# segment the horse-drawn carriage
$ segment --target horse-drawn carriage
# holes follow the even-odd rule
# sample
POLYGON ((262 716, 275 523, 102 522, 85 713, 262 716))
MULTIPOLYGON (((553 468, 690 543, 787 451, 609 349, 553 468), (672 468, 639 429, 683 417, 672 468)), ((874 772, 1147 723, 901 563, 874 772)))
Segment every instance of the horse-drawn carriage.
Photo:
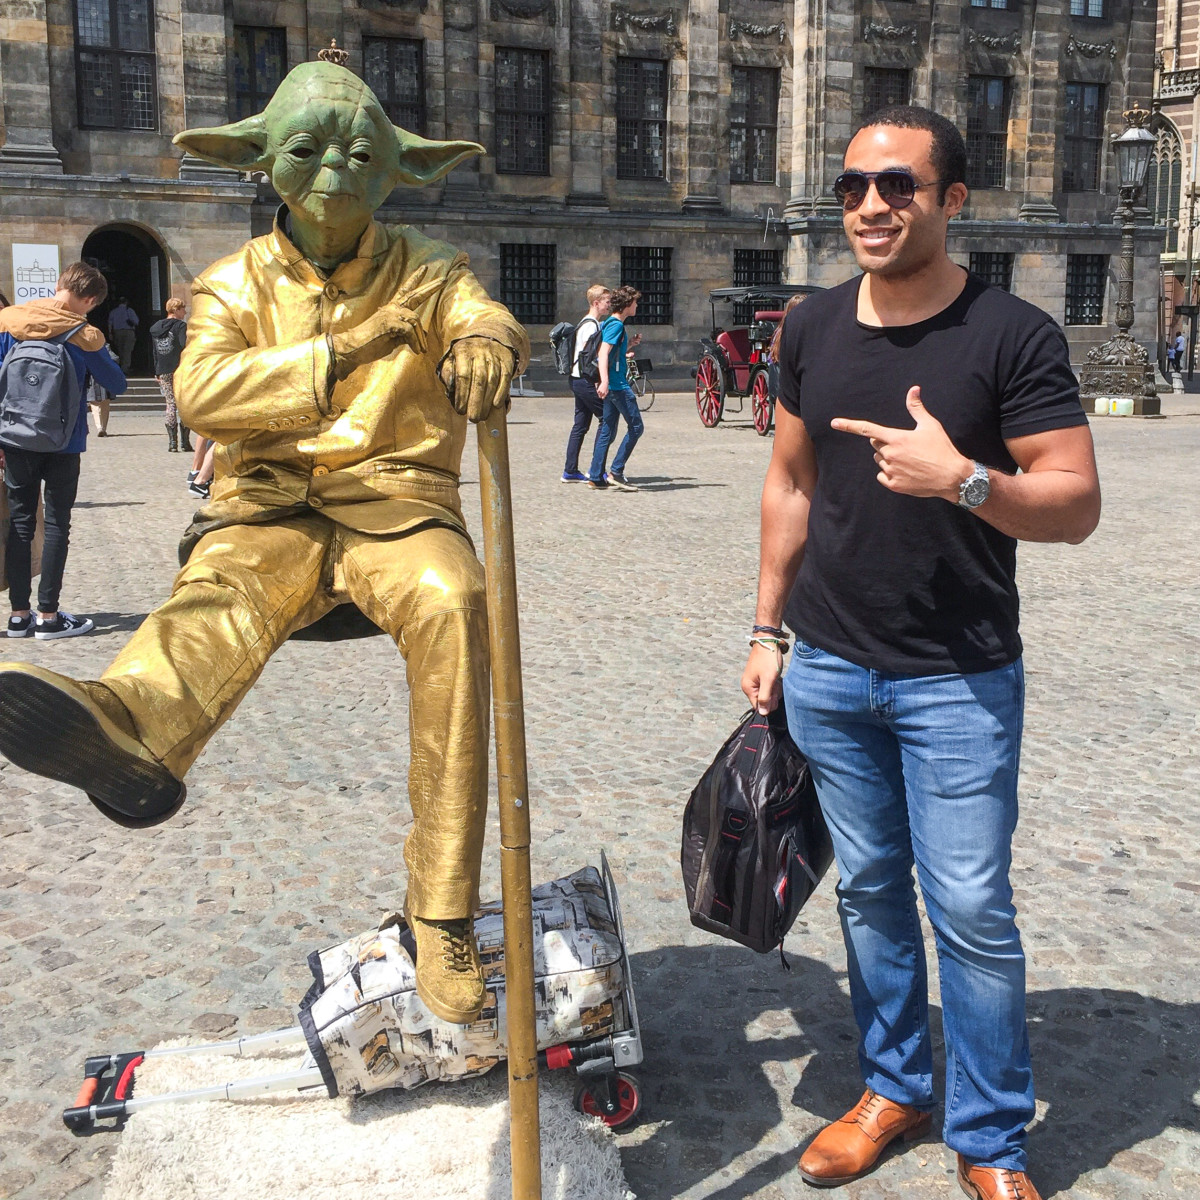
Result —
POLYGON ((715 427, 726 413, 742 413, 746 396, 751 399, 751 413, 756 431, 764 437, 773 427, 778 373, 769 359, 768 350, 786 304, 794 296, 808 294, 821 289, 810 285, 779 284, 722 288, 711 291, 712 336, 701 339, 701 353, 695 370, 697 410, 705 427, 715 427), (728 304, 742 303, 749 307, 751 319, 748 325, 732 323, 727 327, 717 321, 717 302, 728 304), (736 399, 738 407, 727 409, 729 399, 736 399))

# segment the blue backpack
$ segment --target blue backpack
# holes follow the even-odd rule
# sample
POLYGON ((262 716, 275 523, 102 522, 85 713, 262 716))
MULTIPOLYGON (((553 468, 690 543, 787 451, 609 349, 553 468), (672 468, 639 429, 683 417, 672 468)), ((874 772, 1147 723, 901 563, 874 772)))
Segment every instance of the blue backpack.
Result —
POLYGON ((51 339, 30 339, 17 342, 0 365, 0 444, 19 450, 46 453, 62 452, 69 443, 74 432, 82 399, 82 388, 66 344, 87 322, 81 322, 75 328, 51 339))

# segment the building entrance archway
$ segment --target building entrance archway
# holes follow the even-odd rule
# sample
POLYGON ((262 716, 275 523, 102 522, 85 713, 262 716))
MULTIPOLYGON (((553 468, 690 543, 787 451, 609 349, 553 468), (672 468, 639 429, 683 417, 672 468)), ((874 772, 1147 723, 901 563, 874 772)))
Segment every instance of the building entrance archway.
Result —
POLYGON ((91 313, 91 321, 108 335, 108 314, 123 296, 140 319, 129 373, 134 376, 148 376, 154 371, 148 331, 151 324, 165 315, 164 304, 169 295, 166 255, 158 241, 148 232, 136 226, 123 224, 110 224, 96 229, 85 239, 81 258, 104 273, 109 289, 105 302, 91 313))

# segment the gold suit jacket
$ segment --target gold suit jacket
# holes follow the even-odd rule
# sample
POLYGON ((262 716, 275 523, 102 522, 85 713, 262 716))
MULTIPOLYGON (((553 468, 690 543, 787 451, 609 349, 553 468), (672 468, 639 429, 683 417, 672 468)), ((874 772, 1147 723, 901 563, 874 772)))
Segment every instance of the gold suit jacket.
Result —
POLYGON ((391 535, 435 522, 464 530, 457 479, 469 422, 453 409, 435 369, 453 342, 473 335, 493 339, 514 351, 519 372, 528 364, 529 339, 507 308, 491 300, 469 268, 468 256, 409 227, 385 227, 372 220, 353 257, 325 276, 288 240, 281 223, 286 210, 281 208, 272 231, 207 269, 195 280, 187 344, 174 380, 181 422, 219 444, 212 501, 200 511, 180 550, 184 559, 204 532, 232 524, 265 522, 289 512, 319 511, 338 523, 360 531, 391 535), (403 346, 337 381, 332 374, 327 335, 355 327, 392 299, 418 267, 427 268, 422 282, 441 279, 444 285, 415 309, 428 338, 425 355, 403 346))

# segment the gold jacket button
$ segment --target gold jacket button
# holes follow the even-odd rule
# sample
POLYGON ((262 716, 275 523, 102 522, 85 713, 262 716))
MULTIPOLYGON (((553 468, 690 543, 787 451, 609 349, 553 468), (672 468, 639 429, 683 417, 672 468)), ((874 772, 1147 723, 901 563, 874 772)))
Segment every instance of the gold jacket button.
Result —
POLYGON ((307 503, 314 508, 319 508, 323 507, 323 502, 319 497, 313 496, 308 498, 307 503))
POLYGON ((297 418, 297 423, 302 426, 310 423, 311 418, 307 416, 301 416, 297 418))
POLYGON ((337 299, 340 295, 340 291, 338 287, 332 283, 328 283, 324 289, 324 293, 327 298, 331 300, 337 299))
POLYGON ((342 410, 336 406, 331 406, 329 412, 329 417, 332 421, 338 419, 342 414, 342 410))
POLYGON ((321 477, 327 475, 329 472, 329 468, 324 465, 316 465, 313 469, 312 474, 317 477, 321 477))
POLYGON ((272 420, 267 423, 267 428, 271 431, 276 431, 279 427, 279 422, 272 420))

